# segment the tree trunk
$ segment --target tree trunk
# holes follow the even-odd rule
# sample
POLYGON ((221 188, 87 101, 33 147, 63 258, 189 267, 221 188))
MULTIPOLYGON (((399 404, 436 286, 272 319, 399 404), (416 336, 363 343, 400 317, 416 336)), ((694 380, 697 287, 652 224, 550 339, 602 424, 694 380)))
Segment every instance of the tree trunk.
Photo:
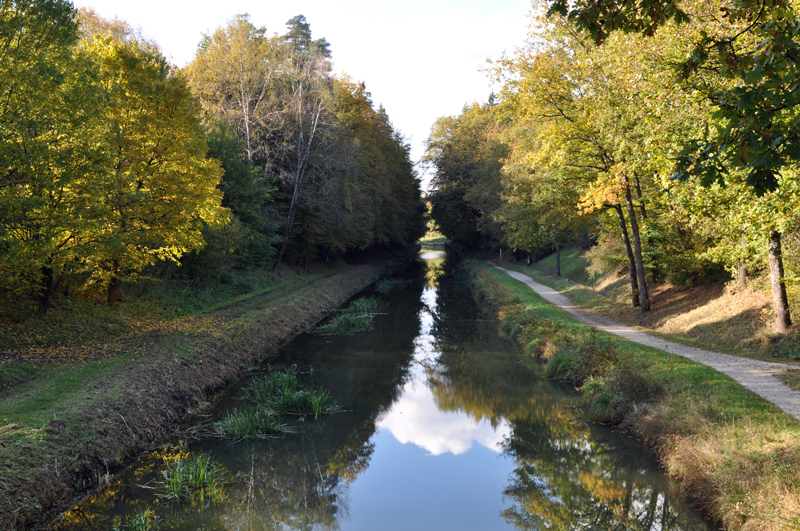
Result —
POLYGON ((629 215, 634 244, 634 256, 639 289, 641 311, 646 312, 650 311, 650 304, 643 264, 640 235, 629 184, 625 179, 625 194, 626 204, 629 215))
POLYGON ((41 312, 45 313, 49 307, 49 302, 53 289, 53 272, 52 268, 48 266, 43 266, 42 271, 43 279, 40 293, 36 297, 39 303, 39 308, 41 312))
POLYGON ((109 306, 113 306, 117 301, 119 281, 117 274, 118 267, 118 263, 115 259, 113 263, 112 275, 109 284, 107 298, 107 302, 109 306))
POLYGON ((300 186, 300 177, 297 175, 295 182, 292 198, 290 203, 290 207, 284 237, 279 251, 273 271, 277 272, 286 250, 289 238, 291 234, 297 207, 297 201, 299 196, 300 186))
POLYGON ((790 314, 788 300, 784 280, 784 273, 781 244, 781 233, 772 229, 769 238, 768 252, 775 318, 775 331, 779 333, 784 333, 791 324, 790 314))
POLYGON ((532 256, 530 252, 527 253, 526 265, 529 267, 531 266, 532 262, 532 256))
POLYGON ((627 226, 622 209, 620 204, 616 204, 608 206, 614 209, 617 214, 622 238, 625 246, 628 263, 630 281, 632 296, 632 305, 637 308, 640 304, 638 282, 634 257, 627 229, 627 226))
POLYGON ((638 175, 634 175, 635 185, 636 190, 638 198, 640 202, 640 208, 642 219, 647 219, 647 215, 645 205, 644 206, 643 196, 638 175))
MULTIPOLYGON (((747 282, 747 272, 744 260, 740 260, 738 266, 738 283, 739 287, 744 288, 747 282)), ((745 235, 743 234, 741 239, 741 243, 743 248, 745 247, 746 243, 745 235)))
POLYGON ((554 233, 554 243, 556 254, 556 275, 561 278, 561 264, 560 249, 558 239, 555 235, 555 230, 554 233))

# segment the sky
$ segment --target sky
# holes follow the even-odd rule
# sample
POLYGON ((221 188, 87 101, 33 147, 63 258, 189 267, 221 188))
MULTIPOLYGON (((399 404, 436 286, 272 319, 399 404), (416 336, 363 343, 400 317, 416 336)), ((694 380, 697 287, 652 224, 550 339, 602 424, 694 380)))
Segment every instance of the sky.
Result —
POLYGON ((383 104, 393 124, 407 138, 412 148, 412 157, 416 162, 424 152, 424 143, 437 116, 458 115, 465 104, 486 101, 492 89, 488 78, 481 70, 489 59, 496 59, 524 43, 530 0, 282 0, 229 0, 209 2, 204 0, 73 0, 76 6, 94 8, 102 17, 123 19, 160 45, 164 54, 180 67, 190 62, 202 35, 223 25, 236 14, 249 13, 253 24, 266 27, 270 33, 286 33, 286 21, 298 14, 304 15, 310 24, 313 39, 324 38, 331 44, 335 73, 346 73, 356 80, 365 82, 375 105, 383 104))

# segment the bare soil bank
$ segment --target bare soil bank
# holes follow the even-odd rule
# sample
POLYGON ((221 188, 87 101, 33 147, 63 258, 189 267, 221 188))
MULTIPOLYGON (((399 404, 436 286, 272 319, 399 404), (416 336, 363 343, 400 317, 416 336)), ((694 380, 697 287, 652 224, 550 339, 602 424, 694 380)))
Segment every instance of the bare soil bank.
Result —
MULTIPOLYGON (((0 419, 0 529, 42 528, 78 496, 97 486, 105 476, 150 447, 204 404, 209 396, 273 353, 300 332, 315 324, 377 278, 381 270, 374 266, 356 266, 311 282, 297 292, 276 295, 268 292, 193 318, 190 325, 163 337, 143 337, 139 346, 113 360, 81 381, 81 397, 71 393, 51 406, 53 419, 38 427, 17 425, 12 418, 0 419)), ((22 388, 17 393, 3 397, 3 402, 35 403, 37 390, 22 388)))

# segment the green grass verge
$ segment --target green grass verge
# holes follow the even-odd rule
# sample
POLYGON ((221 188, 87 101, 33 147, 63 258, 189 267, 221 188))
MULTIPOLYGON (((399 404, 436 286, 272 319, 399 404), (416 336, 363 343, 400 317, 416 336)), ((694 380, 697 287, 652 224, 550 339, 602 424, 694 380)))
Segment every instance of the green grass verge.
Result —
MULTIPOLYGON (((559 278, 543 271, 535 266, 529 267, 517 264, 502 262, 503 267, 525 274, 540 283, 556 290, 567 297, 580 307, 588 309, 635 327, 639 325, 625 318, 628 308, 622 309, 617 301, 600 295, 589 287, 576 281, 572 281, 564 277, 559 278)), ((650 328, 642 328, 652 335, 676 342, 684 344, 750 358, 771 361, 776 361, 770 351, 762 351, 751 350, 743 351, 732 346, 720 342, 710 343, 675 334, 670 334, 654 330, 650 328)), ((580 255, 576 255, 581 261, 580 255)))
POLYGON ((444 236, 437 233, 434 234, 427 234, 418 241, 422 244, 444 245, 448 238, 444 236))
POLYGON ((92 294, 77 294, 68 298, 60 297, 54 299, 53 306, 45 313, 39 312, 33 301, 20 301, 0 307, 0 352, 28 351, 105 341, 166 323, 249 299, 256 295, 275 290, 285 291, 298 282, 303 283, 309 278, 320 278, 329 273, 323 272, 302 276, 287 269, 277 274, 268 269, 243 272, 231 271, 220 279, 198 281, 175 279, 163 281, 143 280, 136 284, 125 284, 120 302, 112 308, 92 294))
POLYGON ((482 263, 471 262, 466 265, 470 270, 479 298, 497 309, 504 331, 521 345, 525 353, 547 361, 547 371, 551 376, 571 381, 581 390, 590 417, 598 421, 618 423, 633 431, 655 449, 668 472, 682 483, 687 494, 706 507, 710 514, 731 530, 800 529, 800 424, 773 405, 741 387, 731 379, 703 365, 657 350, 635 344, 580 323, 504 273, 482 263))
POLYGON ((800 390, 800 369, 788 369, 783 373, 776 375, 778 379, 791 388, 796 390, 800 390))
MULTIPOLYGON (((561 273, 563 277, 582 284, 588 284, 591 279, 586 270, 590 262, 584 258, 580 249, 576 248, 571 248, 561 252, 561 273)), ((545 275, 556 276, 556 255, 553 254, 531 265, 533 266, 527 270, 533 269, 545 275)))

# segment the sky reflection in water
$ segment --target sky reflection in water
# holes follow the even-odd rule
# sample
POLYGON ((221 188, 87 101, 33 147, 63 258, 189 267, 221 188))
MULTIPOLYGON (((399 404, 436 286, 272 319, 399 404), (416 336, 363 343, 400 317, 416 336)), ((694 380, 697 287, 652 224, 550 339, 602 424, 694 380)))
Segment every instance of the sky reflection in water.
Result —
MULTIPOLYGON (((414 360, 418 363, 411 370, 411 380, 405 384, 401 396, 389 411, 376 423, 379 428, 388 430, 402 444, 412 443, 426 450, 432 455, 440 455, 447 452, 457 455, 467 452, 475 442, 498 453, 502 451, 501 443, 510 434, 510 426, 504 420, 494 427, 488 420, 476 420, 465 413, 441 410, 437 405, 423 367, 435 363, 441 353, 436 350, 432 330, 436 311, 437 293, 435 278, 425 287, 421 298, 424 306, 419 315, 420 330, 415 342, 414 360)), ((441 261, 443 253, 426 252, 421 254, 421 259, 441 261)))
MULTIPOLYGON (((517 529, 543 531, 603 530, 628 531, 703 531, 711 528, 675 500, 674 489, 642 445, 613 430, 584 422, 572 391, 542 378, 539 365, 523 365, 516 349, 498 334, 498 322, 482 319, 467 286, 456 280, 441 253, 422 252, 423 267, 410 272, 398 290, 386 296, 373 293, 384 305, 372 331, 348 336, 300 335, 285 348, 280 363, 299 366, 306 386, 328 390, 345 411, 295 423, 296 433, 273 439, 235 442, 208 437, 193 441, 188 448, 193 454, 208 453, 237 479, 229 488, 227 501, 218 505, 194 506, 158 497, 158 484, 168 451, 152 453, 130 467, 78 509, 67 514, 60 531, 108 530, 143 507, 152 507, 162 520, 162 530, 292 530, 393 531, 517 529)), ((246 380, 215 401, 208 413, 213 419, 247 406, 246 380)))

